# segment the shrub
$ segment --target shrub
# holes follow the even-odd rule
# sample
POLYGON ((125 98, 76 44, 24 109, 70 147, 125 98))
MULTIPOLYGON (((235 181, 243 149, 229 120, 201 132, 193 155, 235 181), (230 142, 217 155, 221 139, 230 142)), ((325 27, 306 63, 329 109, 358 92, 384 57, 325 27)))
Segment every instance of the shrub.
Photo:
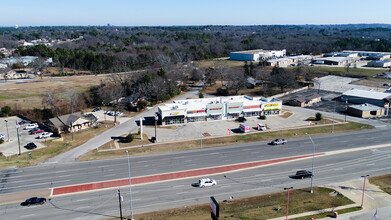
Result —
POLYGON ((9 116, 10 115, 12 110, 11 111, 11 107, 7 106, 5 106, 1 108, 1 115, 4 116, 9 116))
POLYGON ((199 98, 204 98, 204 95, 201 91, 199 94, 199 98))
POLYGON ((134 139, 133 135, 132 134, 128 134, 127 136, 122 139, 122 142, 129 143, 133 141, 134 139))
POLYGON ((318 113, 315 114, 315 119, 316 121, 320 121, 322 118, 322 114, 318 112, 318 113))
POLYGON ((0 139, 0 144, 4 143, 4 140, 2 139, 0 139))

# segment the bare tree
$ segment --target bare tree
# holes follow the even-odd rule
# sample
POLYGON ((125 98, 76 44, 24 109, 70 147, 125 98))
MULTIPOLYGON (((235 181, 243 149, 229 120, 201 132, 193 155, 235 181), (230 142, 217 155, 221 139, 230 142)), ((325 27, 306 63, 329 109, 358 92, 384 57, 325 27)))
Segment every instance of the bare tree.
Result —
POLYGON ((228 64, 226 60, 216 60, 214 63, 214 67, 213 67, 217 74, 218 74, 222 85, 224 85, 224 82, 223 82, 225 78, 226 73, 229 68, 228 64))
POLYGON ((54 112, 56 116, 58 116, 60 111, 59 110, 59 106, 57 105, 59 100, 54 90, 50 89, 46 91, 46 93, 43 98, 42 103, 43 105, 47 105, 51 107, 51 108, 54 112))
POLYGON ((74 109, 76 106, 79 100, 79 94, 80 96, 79 92, 75 89, 73 88, 68 89, 65 93, 66 97, 66 98, 71 108, 71 112, 72 114, 74 113, 74 109))
POLYGON ((247 82, 247 78, 243 72, 241 71, 236 72, 232 71, 229 71, 229 72, 227 75, 228 86, 227 86, 229 90, 234 90, 235 94, 237 95, 240 89, 242 89, 246 88, 247 82))

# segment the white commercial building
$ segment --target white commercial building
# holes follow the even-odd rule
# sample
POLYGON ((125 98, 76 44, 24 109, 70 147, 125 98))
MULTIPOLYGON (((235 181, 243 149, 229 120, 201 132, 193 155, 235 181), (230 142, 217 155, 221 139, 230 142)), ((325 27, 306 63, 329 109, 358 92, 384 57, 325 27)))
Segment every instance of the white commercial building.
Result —
POLYGON ((247 61, 257 61, 269 59, 274 58, 284 57, 286 55, 286 51, 285 49, 281 50, 270 50, 256 49, 258 50, 239 51, 230 53, 230 60, 247 61))
POLYGON ((312 60, 312 56, 308 55, 300 55, 296 56, 290 56, 281 58, 277 58, 271 59, 267 61, 268 65, 273 66, 277 66, 290 64, 297 63, 301 62, 308 61, 312 60))
POLYGON ((370 67, 378 67, 382 68, 391 67, 391 61, 389 60, 373 60, 375 61, 371 61, 367 63, 367 66, 370 67))
POLYGON ((262 115, 279 115, 282 107, 282 101, 277 99, 272 98, 256 97, 252 98, 244 95, 245 96, 218 97, 214 98, 194 99, 182 100, 174 101, 174 103, 166 104, 159 106, 157 114, 160 122, 162 125, 177 124, 201 121, 208 121, 219 120, 234 119, 241 116, 248 117, 254 117, 262 115))

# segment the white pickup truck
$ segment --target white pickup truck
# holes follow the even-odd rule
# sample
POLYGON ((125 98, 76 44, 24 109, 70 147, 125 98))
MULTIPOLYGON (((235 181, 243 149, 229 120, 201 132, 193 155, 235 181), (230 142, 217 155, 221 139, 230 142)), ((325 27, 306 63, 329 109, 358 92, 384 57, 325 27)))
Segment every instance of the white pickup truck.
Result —
POLYGON ((287 140, 283 139, 276 139, 274 140, 269 144, 274 145, 286 144, 287 142, 287 140))

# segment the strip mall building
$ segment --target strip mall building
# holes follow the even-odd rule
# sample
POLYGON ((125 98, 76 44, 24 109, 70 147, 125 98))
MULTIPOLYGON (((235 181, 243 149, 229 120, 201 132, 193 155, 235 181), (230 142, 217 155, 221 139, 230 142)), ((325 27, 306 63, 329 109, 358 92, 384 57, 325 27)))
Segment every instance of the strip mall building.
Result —
POLYGON ((198 99, 178 100, 173 103, 159 106, 157 114, 161 125, 179 124, 193 122, 221 120, 234 119, 241 116, 248 117, 256 117, 262 115, 279 115, 282 107, 282 101, 277 99, 272 98, 256 97, 252 98, 248 96, 233 96, 229 97, 222 97, 198 99))

